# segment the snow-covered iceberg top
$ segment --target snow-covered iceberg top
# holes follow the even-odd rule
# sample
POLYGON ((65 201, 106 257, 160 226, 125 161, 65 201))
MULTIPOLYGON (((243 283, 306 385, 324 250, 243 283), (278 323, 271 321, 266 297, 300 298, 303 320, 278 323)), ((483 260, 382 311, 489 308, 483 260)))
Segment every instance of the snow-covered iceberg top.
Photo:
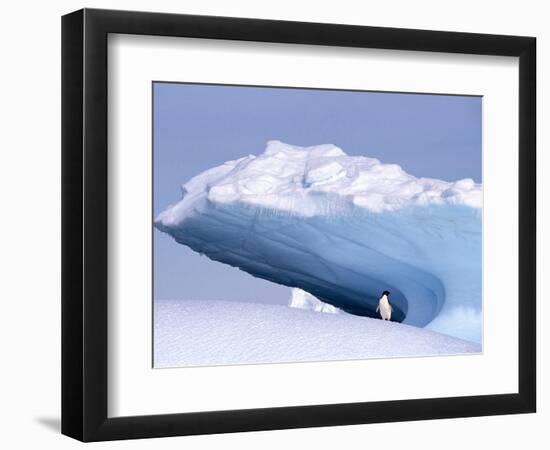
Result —
POLYGON ((184 195, 192 196, 205 192, 210 200, 217 203, 230 203, 239 202, 275 210, 310 216, 335 211, 340 213, 350 207, 358 207, 377 212, 387 210, 394 210, 413 205, 444 204, 461 204, 480 209, 482 205, 482 187, 471 179, 464 179, 454 182, 425 178, 418 178, 405 172, 399 165, 382 163, 376 159, 363 156, 348 156, 338 147, 332 144, 307 147, 300 147, 286 144, 279 141, 269 141, 264 152, 258 156, 250 155, 206 171, 188 181, 182 188, 184 195))
POLYGON ((277 363, 399 357, 429 356, 480 353, 480 345, 440 334, 432 331, 390 322, 343 314, 325 314, 312 311, 291 308, 281 305, 216 301, 168 300, 156 300, 154 306, 154 325, 155 329, 154 368, 240 364, 277 363))
POLYGON ((178 242, 214 260, 237 267, 255 276, 307 292, 321 301, 353 314, 377 317, 376 309, 381 291, 390 290, 393 309, 392 319, 479 342, 481 338, 481 224, 482 186, 468 179, 455 182, 413 177, 396 165, 361 156, 348 156, 335 145, 322 145, 303 148, 272 140, 258 157, 252 155, 214 167, 196 176, 183 185, 181 200, 161 213, 154 223, 158 229, 171 235, 178 242))

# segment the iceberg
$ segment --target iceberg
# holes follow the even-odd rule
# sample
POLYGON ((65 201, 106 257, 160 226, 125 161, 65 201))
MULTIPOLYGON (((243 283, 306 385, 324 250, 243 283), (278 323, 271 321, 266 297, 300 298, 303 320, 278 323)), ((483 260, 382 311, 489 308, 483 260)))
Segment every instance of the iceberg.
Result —
POLYGON ((307 292, 302 290, 298 288, 293 288, 291 291, 291 296, 288 305, 289 307, 294 308, 319 312, 334 314, 340 313, 340 310, 334 306, 323 302, 318 299, 307 292))
POLYGON ((351 314, 375 318, 380 292, 390 290, 393 309, 392 320, 479 343, 481 338, 481 250, 482 186, 469 178, 453 182, 412 176, 396 164, 385 164, 376 159, 363 156, 350 156, 333 144, 299 147, 271 140, 262 154, 246 156, 209 169, 183 184, 181 200, 163 211, 155 220, 156 228, 171 235, 176 241, 212 259, 238 268, 260 278, 305 291, 322 302, 351 314))

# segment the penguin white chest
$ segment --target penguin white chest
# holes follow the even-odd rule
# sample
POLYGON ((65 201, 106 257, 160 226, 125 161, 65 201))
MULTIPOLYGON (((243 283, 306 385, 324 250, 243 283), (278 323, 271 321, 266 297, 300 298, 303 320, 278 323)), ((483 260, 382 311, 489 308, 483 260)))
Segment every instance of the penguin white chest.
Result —
POLYGON ((380 298, 378 308, 380 315, 383 320, 391 320, 392 307, 391 306, 386 295, 384 295, 380 298))

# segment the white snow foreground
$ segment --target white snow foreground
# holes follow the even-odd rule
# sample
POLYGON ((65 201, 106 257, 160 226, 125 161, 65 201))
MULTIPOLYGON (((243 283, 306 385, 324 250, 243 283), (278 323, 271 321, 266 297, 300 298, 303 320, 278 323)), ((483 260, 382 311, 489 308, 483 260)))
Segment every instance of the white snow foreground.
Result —
POLYGON ((340 310, 334 306, 323 302, 318 299, 307 292, 297 288, 293 288, 291 291, 291 295, 288 306, 294 308, 309 310, 317 312, 322 312, 326 313, 335 314, 340 312, 340 310))
POLYGON ((481 340, 481 224, 482 186, 469 179, 453 182, 413 177, 394 164, 383 164, 376 159, 347 155, 335 145, 322 145, 302 148, 271 140, 263 154, 248 156, 205 171, 182 185, 183 199, 160 214, 155 221, 156 227, 174 237, 177 241, 210 258, 239 268, 257 277, 304 290, 324 302, 351 313, 374 317, 380 293, 389 289, 394 312, 391 319, 477 342, 481 340), (464 325, 463 318, 474 318, 470 324, 464 325))
POLYGON ((155 302, 154 368, 192 366, 265 363, 355 359, 480 353, 480 345, 423 329, 392 322, 346 314, 328 314, 292 308, 282 305, 213 301, 179 301, 161 300, 155 302))

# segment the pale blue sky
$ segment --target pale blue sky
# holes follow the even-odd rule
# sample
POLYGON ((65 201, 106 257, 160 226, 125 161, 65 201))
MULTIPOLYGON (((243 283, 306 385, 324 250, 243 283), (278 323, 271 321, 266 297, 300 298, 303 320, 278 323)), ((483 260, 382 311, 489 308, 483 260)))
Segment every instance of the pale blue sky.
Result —
MULTIPOLYGON (((154 140, 153 145, 154 179, 153 212, 154 216, 181 198, 180 186, 200 172, 229 160, 263 152, 266 141, 275 139, 292 144, 305 146, 328 143, 337 145, 350 155, 363 155, 377 158, 386 163, 397 163, 412 175, 438 178, 450 181, 469 177, 481 183, 481 97, 343 91, 165 83, 156 82, 153 86, 154 115, 153 120, 154 140)), ((239 270, 208 259, 177 243, 167 235, 154 230, 154 296, 159 299, 226 300, 287 303, 289 288, 254 278, 239 270)))

